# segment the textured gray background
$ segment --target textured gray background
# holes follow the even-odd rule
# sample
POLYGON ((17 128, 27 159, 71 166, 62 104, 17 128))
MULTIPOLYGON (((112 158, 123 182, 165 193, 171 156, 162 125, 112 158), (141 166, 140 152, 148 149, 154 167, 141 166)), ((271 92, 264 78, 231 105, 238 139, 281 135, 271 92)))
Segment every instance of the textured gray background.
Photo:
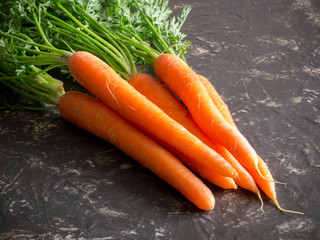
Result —
POLYGON ((320 196, 319 155, 320 129, 319 99, 320 85, 320 1, 295 0, 237 1, 211 1, 171 0, 171 6, 177 10, 186 5, 193 7, 184 29, 193 45, 186 59, 197 72, 209 77, 228 104, 240 129, 268 164, 276 179, 288 185, 278 185, 278 200, 283 207, 304 212, 305 215, 284 214, 276 209, 273 203, 264 196, 265 214, 259 210, 260 202, 254 194, 242 189, 236 191, 222 190, 206 182, 216 196, 216 208, 211 211, 200 211, 173 189, 144 168, 106 142, 95 137, 66 122, 54 111, 0 110, 0 239, 244 239, 320 239, 320 217, 319 202, 320 196))

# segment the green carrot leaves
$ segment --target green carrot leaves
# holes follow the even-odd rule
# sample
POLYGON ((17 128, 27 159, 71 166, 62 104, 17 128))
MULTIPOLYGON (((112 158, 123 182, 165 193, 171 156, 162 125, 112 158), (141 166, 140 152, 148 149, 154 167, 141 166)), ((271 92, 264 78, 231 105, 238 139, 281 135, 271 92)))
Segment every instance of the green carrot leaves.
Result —
MULTIPOLYGON (((173 12, 168 6, 168 0, 46 0, 10 0, 0 3, 0 8, 6 10, 0 13, 0 48, 1 53, 0 60, 4 62, 0 67, 2 75, 0 80, 8 86, 10 78, 10 86, 19 92, 39 97, 42 90, 47 94, 47 89, 42 87, 47 84, 52 84, 58 87, 53 89, 58 95, 62 93, 59 81, 53 81, 47 71, 60 66, 61 73, 67 72, 64 68, 70 55, 76 51, 87 51, 102 59, 124 78, 129 79, 138 72, 136 65, 151 63, 161 52, 170 52, 182 57, 186 52, 190 43, 184 40, 186 35, 180 30, 191 8, 184 8, 179 17, 172 17, 173 12), (52 80, 38 82, 39 78, 52 80)), ((45 99, 44 102, 56 103, 55 101, 45 99)), ((49 89, 49 94, 56 95, 49 89)), ((37 98, 40 102, 43 98, 37 98)))

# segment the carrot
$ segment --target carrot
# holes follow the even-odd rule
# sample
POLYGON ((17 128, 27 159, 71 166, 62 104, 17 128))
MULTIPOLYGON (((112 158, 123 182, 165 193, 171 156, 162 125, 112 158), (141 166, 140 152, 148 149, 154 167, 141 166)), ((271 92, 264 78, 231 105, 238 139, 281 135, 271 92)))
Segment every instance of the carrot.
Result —
POLYGON ((200 79, 207 91, 210 97, 222 116, 223 116, 226 121, 232 126, 236 127, 237 128, 232 116, 227 105, 223 100, 217 91, 208 79, 202 75, 198 74, 199 79, 200 79))
MULTIPOLYGON (((250 173, 254 178, 257 183, 260 187, 266 194, 269 197, 274 200, 276 195, 275 192, 275 183, 272 175, 264 161, 258 156, 258 167, 260 171, 260 172, 264 177, 264 178, 260 175, 256 168, 247 168, 250 173), (266 180, 269 179, 270 181, 266 180)), ((205 77, 201 75, 198 75, 199 79, 201 80, 209 94, 212 100, 219 110, 221 114, 228 123, 238 129, 234 121, 227 105, 223 100, 209 80, 205 77)))
MULTIPOLYGON (((251 175, 255 181, 262 190, 269 198, 273 200, 276 205, 280 210, 290 212, 302 214, 299 212, 288 210, 281 208, 277 200, 276 194, 275 181, 267 165, 260 156, 256 156, 258 157, 258 163, 257 168, 252 168, 246 167, 247 170, 251 175)), ((209 80, 205 77, 201 75, 197 75, 202 82, 209 94, 212 100, 217 107, 219 111, 226 121, 231 125, 238 129, 234 121, 227 105, 223 100, 209 80)))
POLYGON ((215 141, 226 148, 242 165, 249 167, 257 167, 257 154, 245 138, 236 128, 232 126, 222 117, 217 108, 212 101, 208 93, 196 73, 180 58, 171 54, 162 54, 155 60, 154 67, 156 75, 184 102, 193 118, 199 127, 210 137, 215 141))
MULTIPOLYGON (((166 114, 186 128, 190 132, 211 148, 214 150, 227 160, 234 168, 237 171, 238 175, 234 180, 238 185, 255 193, 258 195, 259 191, 252 177, 244 168, 226 149, 210 140, 199 128, 195 123, 188 111, 177 99, 160 81, 148 74, 137 74, 128 81, 138 91, 163 110, 166 114)), ((223 188, 235 188, 235 185, 232 185, 230 179, 225 179, 226 183, 222 182, 223 178, 219 175, 219 182, 213 178, 218 176, 202 166, 194 164, 187 165, 193 170, 206 179, 223 188), (215 176, 208 176, 211 174, 215 176)), ((181 156, 177 157, 181 160, 181 156)))
POLYGON ((228 162, 190 133, 183 127, 165 114, 161 109, 156 106, 131 86, 128 82, 123 79, 110 67, 104 62, 92 54, 85 52, 76 52, 70 58, 68 62, 69 69, 74 78, 84 87, 100 99, 115 111, 121 114, 120 115, 148 133, 162 140, 190 157, 201 164, 213 170, 222 175, 230 177, 236 177, 237 173, 228 162))
POLYGON ((64 94, 60 99, 58 105, 59 111, 64 118, 79 127, 90 132, 95 135, 106 140, 150 170, 162 179, 168 183, 180 192, 200 209, 207 210, 213 209, 215 203, 214 196, 207 186, 170 153, 139 131, 119 115, 105 105, 99 100, 79 92, 71 91, 64 94))

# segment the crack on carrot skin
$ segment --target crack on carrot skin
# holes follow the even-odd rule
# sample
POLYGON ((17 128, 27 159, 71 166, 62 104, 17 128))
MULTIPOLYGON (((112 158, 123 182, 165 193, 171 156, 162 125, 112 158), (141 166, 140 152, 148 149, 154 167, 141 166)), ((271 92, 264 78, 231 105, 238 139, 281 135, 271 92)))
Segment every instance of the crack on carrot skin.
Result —
POLYGON ((200 100, 201 96, 199 95, 202 93, 198 93, 200 94, 197 94, 198 100, 198 107, 197 108, 200 113, 200 100))
POLYGON ((211 122, 211 125, 210 123, 212 130, 214 128, 214 124, 215 120, 214 117, 211 122))
POLYGON ((118 111, 120 112, 121 111, 119 102, 115 94, 115 92, 114 92, 116 87, 113 88, 113 92, 109 87, 110 83, 111 84, 110 82, 106 82, 106 88, 109 92, 114 100, 115 100, 118 107, 118 111))
POLYGON ((107 70, 103 70, 103 72, 105 76, 106 80, 105 79, 106 84, 105 89, 107 89, 114 100, 115 100, 118 107, 118 109, 119 113, 121 109, 120 110, 120 105, 117 98, 115 94, 115 90, 117 85, 115 85, 115 84, 111 82, 110 77, 109 71, 107 70), (113 84, 115 86, 112 91, 109 87, 110 84, 113 84))
POLYGON ((128 103, 128 107, 134 111, 136 112, 136 109, 130 105, 128 103))

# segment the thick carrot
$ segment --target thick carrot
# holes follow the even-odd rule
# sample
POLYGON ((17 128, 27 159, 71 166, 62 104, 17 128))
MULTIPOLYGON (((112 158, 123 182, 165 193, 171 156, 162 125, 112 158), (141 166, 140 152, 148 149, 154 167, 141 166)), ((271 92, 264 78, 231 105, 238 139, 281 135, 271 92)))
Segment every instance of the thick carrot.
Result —
POLYGON ((92 54, 85 52, 76 52, 70 58, 68 62, 69 69, 74 78, 84 87, 100 99, 111 108, 119 113, 123 117, 148 133, 167 143, 190 157, 196 161, 224 176, 233 177, 237 176, 236 172, 228 162, 193 135, 188 132, 185 128, 169 117, 159 108, 136 90, 126 81, 121 78, 115 71, 104 62, 92 54))
POLYGON ((249 167, 256 167, 258 162, 257 158, 257 154, 242 134, 234 127, 229 124, 222 116, 212 101, 207 91, 197 75, 183 60, 176 56, 169 54, 162 54, 155 60, 154 69, 157 76, 184 102, 196 123, 205 133, 215 141, 226 148, 242 165, 249 167))
POLYGON ((179 191, 193 203, 201 209, 206 210, 213 209, 215 202, 213 194, 202 181, 198 178, 171 154, 149 138, 144 135, 119 115, 97 99, 80 92, 70 91, 63 95, 60 99, 58 105, 59 110, 62 116, 67 120, 81 128, 86 130, 97 136, 106 140, 150 170, 179 191))
MULTIPOLYGON (((160 81, 148 74, 137 74, 128 81, 137 90, 160 108, 173 119, 182 125, 190 132, 197 137, 203 142, 222 156, 231 164, 238 173, 238 176, 234 180, 238 185, 255 193, 258 193, 259 191, 252 177, 244 168, 226 149, 210 140, 199 128, 195 123, 187 109, 177 99, 160 81)), ((189 167, 203 177, 217 185, 223 188, 234 188, 235 186, 229 179, 225 179, 225 184, 223 181, 223 177, 213 173, 202 166, 194 164, 188 164, 189 167)), ((180 160, 184 157, 178 156, 180 160)))
MULTIPOLYGON (((246 168, 253 178, 258 185, 267 196, 274 201, 276 205, 280 210, 294 213, 303 214, 300 212, 298 212, 284 209, 279 206, 276 195, 275 182, 273 177, 267 165, 260 156, 256 156, 258 157, 258 163, 257 168, 246 168)), ((229 124, 237 128, 237 127, 234 121, 227 105, 223 100, 209 80, 205 77, 201 75, 198 75, 199 79, 201 80, 209 94, 212 100, 219 110, 221 114, 229 124)))

